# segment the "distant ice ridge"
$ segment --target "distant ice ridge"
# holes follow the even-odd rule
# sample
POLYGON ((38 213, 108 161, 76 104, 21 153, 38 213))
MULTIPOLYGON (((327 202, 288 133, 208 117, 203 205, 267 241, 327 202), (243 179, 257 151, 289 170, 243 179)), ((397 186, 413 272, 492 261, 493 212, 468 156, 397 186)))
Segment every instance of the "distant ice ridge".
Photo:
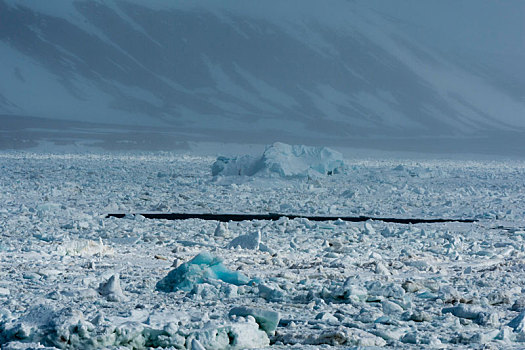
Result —
POLYGON ((212 166, 212 176, 254 176, 283 177, 287 178, 315 176, 336 174, 340 172, 344 169, 345 165, 343 157, 341 153, 326 147, 315 147, 300 145, 291 145, 277 142, 267 147, 261 157, 254 157, 246 155, 231 158, 219 156, 212 166))

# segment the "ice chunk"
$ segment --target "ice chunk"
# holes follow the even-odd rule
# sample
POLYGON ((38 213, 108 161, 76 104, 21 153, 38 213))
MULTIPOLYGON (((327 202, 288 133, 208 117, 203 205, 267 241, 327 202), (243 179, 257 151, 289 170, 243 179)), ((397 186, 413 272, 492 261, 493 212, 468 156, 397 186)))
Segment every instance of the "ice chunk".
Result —
POLYGON ((57 253, 60 255, 87 257, 95 255, 101 256, 114 254, 114 250, 111 248, 103 244, 101 238, 98 242, 91 240, 86 240, 70 241, 65 243, 57 248, 57 253))
POLYGON ((358 329, 340 326, 336 329, 323 331, 319 336, 311 336, 306 341, 307 343, 316 345, 327 344, 333 346, 339 346, 343 345, 347 346, 370 347, 382 347, 386 345, 386 341, 383 339, 365 331, 358 329))
POLYGON ((441 286, 438 293, 438 297, 445 302, 450 303, 452 303, 460 300, 461 296, 459 292, 454 288, 453 287, 448 285, 443 285, 445 286, 441 286))
POLYGON ((191 321, 191 316, 187 313, 183 311, 163 310, 153 310, 147 317, 144 323, 150 328, 156 330, 162 330, 165 326, 169 324, 173 327, 179 322, 182 324, 189 324, 191 321))
POLYGON ((382 305, 382 309, 385 314, 389 315, 403 312, 404 311, 402 307, 399 305, 393 302, 387 300, 383 300, 381 303, 382 305))
POLYGON ((470 338, 470 342, 475 343, 481 344, 485 344, 490 342, 496 338, 500 332, 499 330, 491 330, 487 332, 483 331, 477 333, 470 338))
POLYGON ((392 283, 386 284, 388 285, 384 285, 379 281, 372 281, 365 283, 368 290, 368 294, 374 296, 381 296, 385 297, 390 298, 402 299, 405 294, 405 290, 400 286, 396 284, 392 283))
POLYGON ((185 313, 166 311, 154 314, 140 312, 130 317, 113 317, 107 320, 99 313, 91 322, 86 319, 81 311, 70 308, 58 310, 48 305, 39 305, 30 309, 27 314, 19 318, 1 322, 0 341, 2 348, 23 349, 42 348, 31 344, 41 344, 55 348, 80 349, 124 348, 135 349, 157 348, 230 349, 266 348, 270 343, 267 334, 259 326, 251 316, 244 319, 240 319, 233 323, 227 323, 219 326, 209 323, 202 328, 185 328, 181 325, 193 323, 189 316, 185 313))
POLYGON ((391 274, 387 267, 381 262, 376 262, 376 266, 375 271, 376 274, 385 275, 391 275, 391 274))
POLYGON ((73 349, 87 348, 92 337, 92 333, 94 330, 94 325, 86 320, 82 312, 71 308, 65 308, 56 313, 51 324, 51 330, 45 335, 53 345, 62 348, 67 344, 73 349))
POLYGON ((50 216, 54 215, 61 210, 65 209, 61 204, 48 202, 46 203, 40 204, 35 207, 37 214, 39 217, 50 216))
POLYGON ((227 223, 219 222, 214 232, 214 236, 219 237, 223 237, 229 235, 229 232, 227 223))
POLYGON ((204 349, 239 349, 266 348, 270 343, 269 338, 265 332, 259 329, 259 325, 252 320, 247 320, 242 322, 238 322, 216 328, 212 326, 190 334, 186 340, 186 344, 193 344, 193 340, 196 339, 204 349))
POLYGON ((474 306, 462 304, 459 304, 459 305, 452 307, 443 308, 442 311, 443 314, 450 313, 457 317, 469 319, 476 319, 480 316, 479 315, 482 310, 479 306, 474 306))
POLYGON ((268 301, 277 302, 282 301, 284 297, 284 292, 278 285, 270 284, 260 284, 258 287, 260 297, 268 301))
POLYGON ((219 157, 212 166, 212 175, 230 176, 234 175, 259 176, 301 177, 325 175, 331 175, 342 171, 345 166, 342 154, 334 150, 324 147, 313 147, 301 145, 289 145, 277 142, 272 145, 268 146, 261 157, 244 156, 233 158, 219 157))
POLYGON ((321 312, 316 315, 315 319, 323 322, 323 323, 336 325, 341 322, 339 320, 339 319, 335 317, 335 316, 328 312, 321 312))
POLYGON ((276 251, 267 245, 263 243, 260 243, 259 246, 259 250, 262 252, 266 252, 270 254, 270 255, 274 255, 276 251))
POLYGON ((229 284, 225 284, 220 288, 221 298, 233 298, 237 296, 238 294, 238 287, 235 285, 229 284))
POLYGON ((205 349, 202 345, 197 339, 193 339, 191 343, 191 350, 205 350, 205 349))
POLYGON ((470 319, 477 323, 477 324, 485 326, 490 325, 494 326, 499 324, 499 320, 497 314, 486 311, 478 305, 470 305, 460 304, 453 307, 443 308, 442 311, 443 314, 450 313, 457 317, 461 318, 470 319))
POLYGON ((205 283, 195 284, 191 291, 189 295, 193 297, 191 298, 198 299, 217 299, 219 290, 218 289, 218 288, 214 286, 207 283, 205 283))
POLYGON ((522 311, 518 316, 511 320, 508 324, 509 327, 513 328, 515 332, 520 332, 525 333, 525 311, 522 311))
POLYGON ((419 344, 421 343, 419 334, 416 332, 409 332, 405 334, 400 340, 402 343, 413 344, 419 344))
POLYGON ((402 288, 408 293, 414 293, 424 288, 423 287, 421 284, 410 280, 406 280, 402 285, 402 288))
POLYGON ((232 316, 232 315, 245 317, 248 316, 253 316, 258 324, 259 324, 260 328, 270 335, 274 334, 275 331, 279 323, 280 318, 280 314, 277 312, 259 309, 246 307, 235 307, 230 310, 229 315, 232 316))
POLYGON ((356 301, 363 301, 367 298, 368 292, 365 288, 356 284, 357 281, 353 278, 349 277, 345 282, 340 291, 340 296, 344 299, 352 299, 356 301))
POLYGON ((244 249, 256 250, 260 248, 259 247, 261 240, 261 233, 259 229, 258 231, 250 234, 244 235, 239 236, 235 238, 228 244, 227 248, 234 248, 239 246, 240 247, 244 249))
POLYGON ((120 284, 119 274, 114 274, 105 282, 103 282, 99 285, 98 292, 103 296, 109 301, 113 301, 115 302, 127 300, 123 293, 120 284))
POLYGON ((375 235, 376 232, 373 226, 370 221, 366 221, 363 226, 364 229, 363 232, 369 235, 375 235))
POLYGON ((2 345, 2 350, 31 350, 35 349, 44 350, 56 350, 56 348, 54 347, 46 347, 39 343, 29 343, 25 342, 13 341, 2 345))
POLYGON ((239 272, 230 270, 223 264, 221 259, 213 256, 207 252, 202 252, 189 261, 180 265, 180 266, 169 272, 167 276, 161 280, 156 285, 156 289, 165 292, 173 292, 178 290, 191 291, 196 284, 206 283, 213 284, 213 280, 220 280, 227 283, 237 285, 245 285, 250 281, 248 277, 239 272))

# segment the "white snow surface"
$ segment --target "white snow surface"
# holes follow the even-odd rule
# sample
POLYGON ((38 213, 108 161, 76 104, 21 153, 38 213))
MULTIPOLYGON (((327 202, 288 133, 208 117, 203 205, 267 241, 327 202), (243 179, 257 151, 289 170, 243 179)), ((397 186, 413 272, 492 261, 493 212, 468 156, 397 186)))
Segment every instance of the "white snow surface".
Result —
POLYGON ((523 285, 525 281, 525 185, 525 162, 516 161, 476 161, 346 158, 347 171, 317 178, 225 177, 219 182, 209 173, 215 157, 162 153, 134 154, 65 154, 0 152, 0 347, 7 349, 79 349, 102 348, 232 349, 251 348, 281 349, 294 346, 307 349, 328 348, 378 347, 411 349, 430 348, 522 348, 525 341, 523 285), (434 218, 476 218, 476 223, 395 224, 376 221, 361 222, 292 220, 231 222, 226 225, 195 219, 180 221, 154 220, 129 215, 121 219, 104 217, 111 212, 135 213, 162 212, 262 213, 275 212, 311 215, 434 218), (154 287, 174 269, 182 267, 201 253, 218 258, 225 267, 193 276, 191 290, 160 291, 154 287), (260 244, 257 250, 229 246, 233 239, 255 233, 260 244), (250 282, 235 285, 227 277, 231 273, 246 275, 250 282))

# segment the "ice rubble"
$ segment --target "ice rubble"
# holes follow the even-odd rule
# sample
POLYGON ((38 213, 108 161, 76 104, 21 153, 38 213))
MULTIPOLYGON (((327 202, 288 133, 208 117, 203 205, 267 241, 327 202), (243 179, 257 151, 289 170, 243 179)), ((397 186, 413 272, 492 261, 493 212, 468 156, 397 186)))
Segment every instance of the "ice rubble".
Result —
POLYGON ((26 315, 18 319, 12 318, 0 320, 0 341, 4 348, 26 349, 39 348, 45 345, 55 349, 81 349, 126 348, 138 349, 155 348, 171 348, 184 349, 198 344, 207 349, 226 349, 230 350, 267 347, 270 343, 268 337, 252 317, 240 318, 234 322, 208 323, 201 329, 192 329, 187 315, 181 313, 170 315, 177 317, 173 322, 165 322, 170 319, 165 315, 160 316, 162 322, 150 322, 158 317, 153 313, 145 316, 138 316, 122 319, 114 317, 108 318, 101 314, 88 320, 82 312, 71 308, 58 309, 52 305, 40 304, 30 309, 26 315))
POLYGON ((345 166, 344 160, 342 154, 329 148, 323 147, 313 147, 301 145, 292 145, 276 142, 266 148, 261 157, 254 157, 246 155, 233 158, 219 157, 212 166, 212 176, 255 176, 275 176, 288 178, 327 175, 335 174, 342 171, 345 166))
POLYGON ((182 264, 168 273, 168 275, 158 282, 156 286, 157 290, 165 292, 173 292, 178 290, 191 291, 196 285, 204 283, 212 284, 218 280, 238 286, 247 284, 250 280, 248 277, 237 271, 231 271, 222 263, 222 259, 213 256, 207 252, 201 252, 191 260, 182 264))
POLYGON ((97 161, 81 158, 69 160, 74 167, 68 170, 88 191, 73 195, 62 189, 61 163, 47 157, 43 160, 29 157, 4 163, 5 182, 0 195, 8 210, 0 211, 2 240, 0 251, 0 345, 6 349, 25 349, 46 346, 77 348, 139 348, 143 347, 204 348, 264 347, 270 339, 272 348, 330 346, 386 346, 391 348, 464 347, 522 348, 525 340, 525 300, 522 289, 525 276, 525 232, 523 225, 525 164, 498 162, 493 164, 432 162, 420 164, 403 162, 404 169, 431 168, 432 179, 392 169, 399 163, 367 161, 353 164, 351 174, 323 177, 312 181, 292 180, 280 181, 248 181, 236 187, 201 180, 209 175, 210 158, 151 158, 135 157, 97 161), (333 222, 318 223, 304 219, 269 221, 249 221, 225 224, 199 220, 175 221, 102 219, 92 208, 104 208, 116 200, 129 210, 156 207, 157 199, 192 212, 204 203, 214 211, 277 210, 281 204, 300 212, 333 209, 340 213, 357 209, 357 213, 437 217, 456 215, 472 217, 471 213, 494 213, 476 224, 451 223, 402 225, 371 221, 363 223, 333 222), (260 242, 258 250, 228 248, 231 240, 261 230, 265 244, 275 249, 270 255, 260 242), (177 266, 169 267, 176 258, 195 274, 178 272, 172 294, 154 290, 157 283, 177 266), (259 277, 255 282, 237 286, 215 270, 213 259, 223 257, 227 272, 259 277), (43 217, 31 206, 43 196, 68 208, 43 217), (282 314, 273 335, 264 329, 259 310, 282 314), (116 282, 107 280, 118 272, 126 300, 109 301, 104 291, 117 291, 116 282), (20 181, 20 174, 38 167, 47 181, 20 181), (204 249, 214 254, 205 263, 189 268, 189 261, 204 249), (31 306, 43 303, 54 305, 48 318, 43 310, 31 306), (159 178, 150 174, 169 170, 178 176, 159 178), (99 236, 115 250, 109 255, 103 245, 86 242, 99 242, 99 236), (251 310, 242 316, 231 310, 237 306, 251 310), (70 225, 82 215, 89 225, 70 225), (186 282, 189 290, 176 288, 186 282))

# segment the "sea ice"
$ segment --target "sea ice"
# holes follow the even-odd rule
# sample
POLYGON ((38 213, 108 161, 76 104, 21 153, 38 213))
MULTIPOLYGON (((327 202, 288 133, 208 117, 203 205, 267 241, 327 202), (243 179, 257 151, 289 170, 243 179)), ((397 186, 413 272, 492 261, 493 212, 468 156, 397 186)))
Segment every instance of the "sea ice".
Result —
MULTIPOLYGON (((68 175, 84 189, 81 193, 66 191, 62 157, 25 154, 1 155, 4 184, 0 197, 7 210, 0 209, 0 348, 27 349, 41 346, 76 349, 111 348, 189 348, 198 342, 206 349, 265 348, 272 341, 271 348, 320 348, 385 345, 389 348, 483 348, 523 348, 525 333, 525 302, 523 295, 525 244, 523 224, 525 163, 498 162, 399 161, 352 160, 352 172, 310 179, 226 178, 242 185, 227 185, 208 180, 213 157, 161 155, 87 156, 68 157, 68 175), (477 223, 388 224, 378 220, 364 222, 320 222, 304 219, 256 220, 223 224, 202 220, 151 220, 129 215, 125 220, 102 217, 112 207, 129 213, 153 210, 159 202, 190 212, 278 212, 280 207, 290 213, 436 218, 472 218, 489 213, 477 223), (258 251, 227 248, 235 237, 260 230, 264 235, 258 251), (434 176, 430 179, 391 169, 401 163, 410 171, 430 167, 434 176), (66 208, 47 210, 42 217, 35 206, 45 198, 66 208), (126 300, 107 302, 117 294, 117 271, 126 300), (270 322, 257 310, 280 313, 282 320, 270 322), (32 169, 40 169, 46 181, 24 177, 32 169), (243 314, 229 316, 234 307, 245 307, 243 314), (341 195, 346 189, 354 192, 351 198, 341 195), (160 171, 170 175, 163 177, 154 176, 160 171)), ((253 235, 250 243, 256 245, 259 236, 253 235)))

